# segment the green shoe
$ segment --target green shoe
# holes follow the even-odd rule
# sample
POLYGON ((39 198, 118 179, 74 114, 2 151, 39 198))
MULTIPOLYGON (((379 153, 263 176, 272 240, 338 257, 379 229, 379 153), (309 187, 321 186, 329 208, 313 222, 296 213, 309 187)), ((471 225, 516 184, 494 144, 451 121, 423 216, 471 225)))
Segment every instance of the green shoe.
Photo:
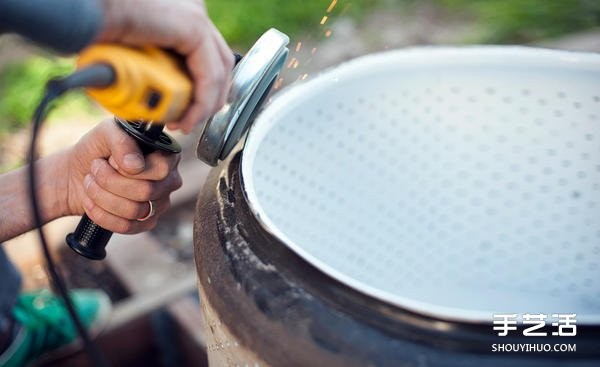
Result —
MULTIPOLYGON (((40 358, 49 359, 57 358, 75 350, 79 338, 75 327, 61 298, 46 290, 21 294, 13 311, 14 320, 20 325, 21 329, 10 346, 0 357, 0 366, 4 367, 23 366, 40 358)), ((104 292, 97 290, 71 290, 70 295, 76 310, 83 324, 91 335, 97 335, 107 323, 112 304, 104 292)))

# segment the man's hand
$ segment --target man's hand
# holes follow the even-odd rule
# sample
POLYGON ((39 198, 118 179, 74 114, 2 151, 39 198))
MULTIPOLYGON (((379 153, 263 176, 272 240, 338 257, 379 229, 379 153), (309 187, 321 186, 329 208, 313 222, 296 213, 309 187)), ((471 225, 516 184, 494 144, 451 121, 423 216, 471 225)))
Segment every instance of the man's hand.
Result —
MULTIPOLYGON (((71 215, 82 215, 85 211, 91 219, 103 228, 120 233, 136 233, 148 230, 154 227, 158 217, 169 208, 169 194, 180 187, 182 183, 177 167, 180 157, 178 155, 155 152, 143 157, 136 142, 110 119, 102 122, 84 136, 74 146, 36 161, 37 179, 38 184, 37 193, 43 224, 60 217, 71 215), (135 220, 147 216, 149 212, 148 200, 152 200, 157 213, 146 221, 135 220)), ((30 230, 35 227, 31 210, 26 166, 16 170, 0 175, 0 242, 6 241, 30 230)))
POLYGON ((156 225, 157 217, 168 209, 170 204, 169 197, 171 192, 181 187, 182 183, 177 167, 181 155, 154 152, 144 157, 134 139, 128 135, 111 119, 102 122, 82 138, 68 153, 68 185, 67 210, 69 214, 81 214, 85 211, 95 223, 108 230, 120 233, 137 233, 151 229, 156 225), (136 220, 147 216, 150 210, 149 203, 150 199, 157 214, 144 221, 136 220))
POLYGON ((168 127, 180 129, 186 133, 213 114, 224 104, 228 91, 234 60, 232 52, 208 16, 203 0, 102 0, 104 7, 104 24, 96 42, 115 42, 136 46, 152 45, 176 51, 184 57, 194 84, 193 102, 179 122, 169 122, 168 127))

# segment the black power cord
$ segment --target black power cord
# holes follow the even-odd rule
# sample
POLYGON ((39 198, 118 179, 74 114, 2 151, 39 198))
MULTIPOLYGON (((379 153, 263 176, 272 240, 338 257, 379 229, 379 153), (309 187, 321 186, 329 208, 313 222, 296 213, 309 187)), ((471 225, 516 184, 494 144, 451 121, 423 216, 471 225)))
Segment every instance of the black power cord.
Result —
POLYGON ((114 79, 114 72, 109 66, 100 64, 76 72, 63 79, 55 79, 48 82, 45 93, 34 114, 28 159, 29 196, 30 194, 33 217, 45 259, 47 263, 47 269, 54 285, 64 302, 70 316, 84 345, 85 352, 96 367, 107 367, 109 363, 98 347, 91 339, 76 312, 72 301, 68 295, 67 286, 57 270, 49 249, 42 227, 43 223, 41 217, 36 188, 37 184, 35 162, 38 156, 37 147, 37 140, 41 126, 49 109, 51 102, 70 89, 87 86, 94 86, 99 87, 109 85, 114 79))

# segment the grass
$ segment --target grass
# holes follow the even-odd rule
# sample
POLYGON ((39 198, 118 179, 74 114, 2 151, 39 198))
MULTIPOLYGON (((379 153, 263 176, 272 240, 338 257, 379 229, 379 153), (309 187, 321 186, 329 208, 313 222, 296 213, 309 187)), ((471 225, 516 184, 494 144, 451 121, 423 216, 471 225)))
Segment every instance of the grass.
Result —
MULTIPOLYGON (((21 131, 29 126, 34 111, 42 97, 45 85, 48 80, 54 77, 67 75, 74 70, 74 59, 68 58, 34 56, 17 63, 10 64, 4 67, 0 75, 0 173, 6 172, 23 165, 24 154, 16 156, 13 145, 24 144, 22 135, 16 139, 14 134, 21 131)), ((101 110, 81 91, 73 91, 54 102, 53 107, 46 120, 45 125, 51 125, 64 120, 85 119, 93 118, 101 114, 101 110)))
MULTIPOLYGON (((557 36, 588 28, 600 26, 600 1, 596 0, 375 0, 254 0, 250 1, 228 0, 206 0, 210 16, 232 48, 243 53, 268 28, 275 27, 287 34, 292 38, 304 35, 322 34, 327 27, 319 24, 325 15, 331 18, 348 15, 358 19, 374 7, 386 7, 391 11, 410 13, 410 7, 425 2, 447 11, 449 15, 470 19, 475 25, 472 35, 464 42, 481 43, 524 43, 557 36)), ((0 71, 0 136, 27 126, 34 109, 40 99, 45 81, 54 76, 67 74, 74 69, 74 60, 70 58, 50 58, 37 56, 6 67, 0 71)), ((93 106, 81 92, 72 92, 57 105, 61 106, 49 118, 60 116, 65 113, 83 113, 93 106)))
POLYGON ((324 15, 335 17, 343 14, 357 17, 377 4, 378 0, 313 0, 253 0, 249 1, 229 0, 205 0, 211 18, 232 47, 246 49, 265 31, 270 27, 274 27, 287 34, 292 38, 300 33, 319 30, 320 22, 324 15), (335 5, 327 12, 332 4, 335 5))
MULTIPOLYGON (((50 78, 67 75, 74 70, 74 59, 70 58, 49 57, 35 56, 18 63, 10 64, 4 68, 0 76, 0 136, 13 132, 29 125, 31 117, 43 94, 45 84, 50 78)), ((67 98, 63 98, 56 102, 55 107, 49 115, 47 120, 52 120, 73 114, 77 115, 92 114, 97 111, 82 91, 75 91, 70 93, 67 98)))
POLYGON ((475 43, 527 43, 539 40, 557 37, 566 34, 600 26, 600 1, 594 0, 481 0, 477 1, 467 0, 430 0, 441 6, 446 7, 449 11, 468 15, 475 23, 476 28, 470 38, 464 41, 475 43))
POLYGON ((228 0, 206 0, 210 16, 232 46, 246 48, 269 27, 275 27, 293 37, 302 32, 313 31, 319 28, 319 23, 323 15, 336 16, 347 14, 358 17, 375 7, 384 7, 391 11, 410 13, 411 8, 418 4, 428 3, 432 6, 447 10, 448 15, 468 19, 474 23, 473 33, 464 43, 526 43, 559 36, 573 32, 600 26, 600 1, 596 0, 338 0, 331 13, 325 13, 333 0, 286 0, 254 0, 250 1, 228 0))
MULTIPOLYGON (((369 7, 375 4, 376 0, 353 1, 347 0, 336 0, 335 6, 328 11, 333 0, 291 0, 285 1, 265 0, 240 1, 236 0, 206 0, 210 15, 232 48, 244 53, 264 31, 271 27, 277 28, 292 37, 309 29, 317 32, 323 15, 334 17, 343 14, 357 17, 369 7)), ((53 77, 70 74, 74 69, 74 58, 67 58, 37 56, 6 66, 0 73, 0 137, 13 132, 29 125, 34 110, 41 98, 45 83, 53 77)), ((64 114, 83 114, 90 109, 93 113, 93 105, 82 92, 75 91, 58 101, 48 120, 52 120, 64 114)))

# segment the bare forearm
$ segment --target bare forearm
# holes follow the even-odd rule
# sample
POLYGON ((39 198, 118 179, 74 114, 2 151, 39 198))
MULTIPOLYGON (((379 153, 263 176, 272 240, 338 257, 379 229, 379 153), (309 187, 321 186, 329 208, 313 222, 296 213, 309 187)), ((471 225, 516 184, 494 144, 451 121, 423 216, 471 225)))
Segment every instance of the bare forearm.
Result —
MULTIPOLYGON (((32 214, 28 186, 27 166, 14 171, 0 175, 0 242, 8 240, 34 228, 35 226, 32 214)), ((63 157, 66 152, 60 152, 39 160, 36 164, 38 174, 37 178, 38 186, 37 194, 42 218, 44 223, 68 214, 67 205, 68 174, 63 157)))

